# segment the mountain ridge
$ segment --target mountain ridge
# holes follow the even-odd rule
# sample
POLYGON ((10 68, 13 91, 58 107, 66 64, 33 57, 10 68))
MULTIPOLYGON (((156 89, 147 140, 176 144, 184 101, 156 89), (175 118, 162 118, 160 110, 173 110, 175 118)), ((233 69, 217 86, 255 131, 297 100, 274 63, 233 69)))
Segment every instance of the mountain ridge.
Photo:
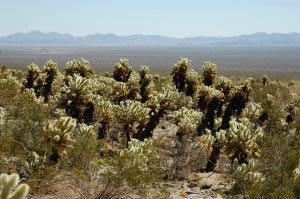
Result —
POLYGON ((293 32, 291 33, 271 33, 259 32, 251 34, 245 34, 237 36, 224 37, 214 36, 211 37, 207 36, 197 36, 193 37, 177 38, 159 35, 146 35, 138 34, 123 36, 116 35, 112 33, 105 34, 97 33, 84 36, 76 36, 66 33, 51 32, 45 33, 38 31, 32 31, 24 33, 21 32, 2 37, 0 37, 0 45, 55 45, 88 46, 161 46, 180 46, 203 47, 223 47, 230 46, 228 47, 239 46, 237 47, 248 46, 250 47, 255 46, 300 46, 300 33, 293 32))

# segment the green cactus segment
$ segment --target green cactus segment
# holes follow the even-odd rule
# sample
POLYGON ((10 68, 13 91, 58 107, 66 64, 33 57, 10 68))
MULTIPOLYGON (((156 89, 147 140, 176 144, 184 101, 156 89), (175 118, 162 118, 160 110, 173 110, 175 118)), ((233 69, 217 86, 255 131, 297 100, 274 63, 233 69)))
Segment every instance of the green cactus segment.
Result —
POLYGON ((29 191, 29 186, 26 184, 24 184, 18 185, 20 179, 18 174, 13 174, 9 175, 5 174, 1 174, 0 177, 0 199, 24 199, 28 193, 29 191))

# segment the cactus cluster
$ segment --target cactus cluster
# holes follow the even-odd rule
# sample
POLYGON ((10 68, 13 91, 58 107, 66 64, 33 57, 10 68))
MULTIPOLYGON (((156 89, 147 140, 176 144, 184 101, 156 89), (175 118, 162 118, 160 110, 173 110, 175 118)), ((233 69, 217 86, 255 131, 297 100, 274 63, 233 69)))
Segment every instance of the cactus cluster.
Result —
POLYGON ((126 59, 120 59, 119 64, 118 62, 115 66, 115 69, 113 73, 113 76, 116 81, 123 82, 127 82, 132 72, 132 68, 129 64, 129 61, 126 59))
POLYGON ((149 119, 149 115, 150 109, 145 107, 142 103, 134 101, 128 100, 127 101, 123 101, 118 105, 116 106, 115 111, 115 115, 118 121, 122 124, 123 124, 123 131, 125 135, 127 143, 131 140, 131 136, 134 134, 133 129, 132 130, 134 124, 137 123, 142 126, 146 124, 149 119))
POLYGON ((80 123, 84 122, 85 123, 92 123, 94 119, 93 120, 94 109, 94 105, 92 101, 92 96, 88 86, 89 82, 89 79, 79 76, 75 74, 74 76, 68 76, 68 80, 66 85, 62 87, 58 95, 57 96, 60 106, 65 109, 67 114, 72 117, 76 118, 80 123))
POLYGON ((76 120, 71 118, 72 117, 62 117, 58 119, 47 123, 44 128, 44 136, 47 141, 52 143, 51 150, 50 161, 57 163, 60 158, 67 153, 67 151, 73 144, 75 140, 73 139, 73 135, 75 130, 76 124, 76 120))
POLYGON ((52 87, 58 75, 58 68, 57 64, 50 60, 50 61, 46 62, 42 69, 40 69, 37 65, 33 64, 28 65, 26 68, 26 80, 24 84, 25 89, 34 89, 34 90, 36 97, 42 97, 44 98, 44 102, 48 102, 49 98, 51 94, 53 95, 52 91, 52 87))
POLYGON ((184 107, 174 112, 171 116, 175 121, 177 124, 179 128, 177 135, 180 139, 185 135, 190 135, 194 133, 197 128, 197 125, 202 118, 203 117, 202 112, 200 112, 193 110, 188 109, 184 107))
POLYGON ((237 184, 237 185, 242 186, 243 190, 245 187, 246 186, 250 186, 254 185, 254 186, 264 181, 264 179, 265 179, 261 173, 256 171, 256 168, 255 161, 252 159, 249 160, 248 164, 243 163, 245 164, 239 165, 239 164, 237 159, 235 159, 231 165, 229 169, 233 174, 233 178, 237 184))
POLYGON ((248 158, 254 158, 259 156, 260 149, 259 145, 264 135, 262 128, 258 127, 247 118, 243 118, 238 121, 230 121, 230 127, 227 131, 221 130, 217 132, 216 136, 219 142, 223 145, 226 152, 228 156, 232 161, 237 159, 240 164, 244 163, 248 163, 248 158))

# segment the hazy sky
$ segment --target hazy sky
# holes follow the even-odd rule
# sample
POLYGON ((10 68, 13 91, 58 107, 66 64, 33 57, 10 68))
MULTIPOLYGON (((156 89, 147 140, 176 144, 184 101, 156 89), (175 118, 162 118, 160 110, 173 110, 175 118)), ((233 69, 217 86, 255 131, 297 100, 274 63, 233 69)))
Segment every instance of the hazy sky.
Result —
POLYGON ((70 33, 79 36, 96 33, 114 33, 119 35, 140 34, 156 34, 177 37, 182 37, 203 35, 208 36, 227 36, 252 33, 255 32, 278 32, 282 33, 293 32, 300 32, 300 0, 146 0, 34 0, 0 0, 0 36, 6 35, 17 32, 27 32, 31 30, 39 30, 45 32, 51 32, 70 33))

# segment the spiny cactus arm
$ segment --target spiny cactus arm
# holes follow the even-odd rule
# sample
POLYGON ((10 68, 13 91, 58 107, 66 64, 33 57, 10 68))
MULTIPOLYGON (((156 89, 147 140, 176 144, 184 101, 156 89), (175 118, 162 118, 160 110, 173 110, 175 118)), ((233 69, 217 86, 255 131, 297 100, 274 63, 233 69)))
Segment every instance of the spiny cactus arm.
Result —
POLYGON ((13 174, 9 175, 5 174, 1 174, 0 177, 0 198, 3 199, 24 199, 28 193, 29 191, 29 186, 26 184, 24 184, 18 185, 19 181, 19 175, 17 174, 13 174), (12 189, 16 188, 15 189, 15 190, 12 189))

